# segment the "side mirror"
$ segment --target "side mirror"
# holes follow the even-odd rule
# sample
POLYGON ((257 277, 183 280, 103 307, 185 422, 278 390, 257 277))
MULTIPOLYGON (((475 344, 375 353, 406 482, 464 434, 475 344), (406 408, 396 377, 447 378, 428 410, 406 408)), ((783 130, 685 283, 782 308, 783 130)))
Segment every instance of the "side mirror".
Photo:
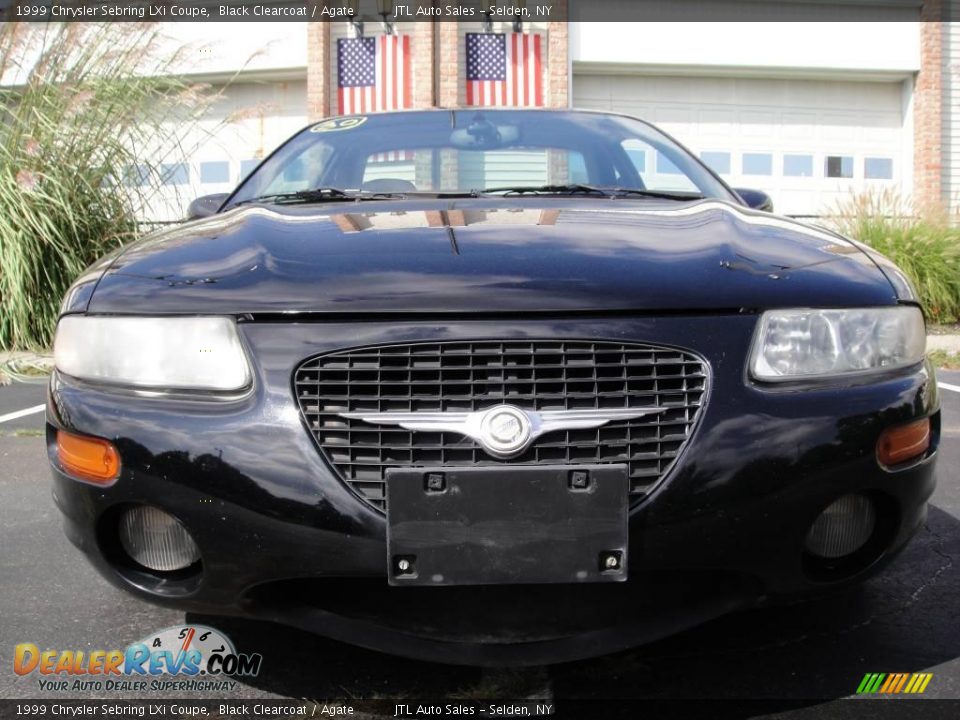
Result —
POLYGON ((773 202, 771 197, 766 193, 760 190, 735 188, 735 192, 739 195, 745 205, 753 209, 768 212, 773 212, 773 202))
POLYGON ((189 204, 187 211, 187 220, 194 220, 209 217, 217 212, 229 195, 228 193, 217 193, 198 197, 189 204))

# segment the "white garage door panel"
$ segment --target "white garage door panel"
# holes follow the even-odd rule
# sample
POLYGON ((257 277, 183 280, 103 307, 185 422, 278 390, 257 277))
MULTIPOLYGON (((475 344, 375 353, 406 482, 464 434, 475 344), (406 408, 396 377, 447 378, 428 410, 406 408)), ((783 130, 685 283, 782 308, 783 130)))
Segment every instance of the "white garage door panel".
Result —
POLYGON ((728 153, 730 171, 723 176, 734 186, 757 187, 770 192, 779 211, 792 214, 824 214, 850 193, 899 184, 904 170, 903 143, 902 83, 898 82, 838 82, 808 80, 602 75, 574 75, 573 91, 574 107, 613 110, 638 116, 656 123, 695 152, 728 153), (853 178, 828 177, 828 157, 844 158, 830 162, 832 174, 852 168, 853 178), (868 157, 873 174, 885 175, 886 168, 892 166, 892 177, 866 178, 868 157))
POLYGON ((222 91, 222 95, 183 143, 183 149, 191 153, 189 161, 158 193, 151 205, 141 212, 141 219, 148 221, 175 221, 183 219, 188 203, 198 196, 232 191, 260 160, 307 123, 306 80, 291 80, 266 83, 236 82, 227 87, 214 87, 212 91, 222 91))

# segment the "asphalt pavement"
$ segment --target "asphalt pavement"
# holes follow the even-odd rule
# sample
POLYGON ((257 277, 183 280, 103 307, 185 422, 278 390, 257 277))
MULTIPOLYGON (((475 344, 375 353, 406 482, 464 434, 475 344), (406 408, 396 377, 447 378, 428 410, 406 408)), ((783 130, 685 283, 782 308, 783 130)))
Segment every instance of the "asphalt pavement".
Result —
MULTIPOLYGON (((938 488, 932 500, 927 524, 890 568, 852 593, 815 602, 738 613, 650 646, 592 660, 540 668, 486 670, 421 663, 370 652, 266 623, 190 616, 185 620, 214 625, 231 637, 241 652, 263 653, 263 671, 254 679, 238 683, 230 698, 492 698, 736 698, 807 699, 803 711, 786 702, 781 717, 839 716, 838 700, 853 695, 865 672, 933 672, 923 699, 960 697, 960 563, 960 448, 960 372, 941 372, 940 381, 958 390, 943 390, 943 434, 938 465, 938 488)), ((19 677, 11 670, 14 644, 30 641, 42 648, 90 650, 120 648, 157 630, 185 622, 184 614, 148 605, 117 590, 96 574, 63 536, 59 514, 51 500, 41 411, 6 420, 5 416, 43 404, 43 385, 12 384, 0 390, 0 698, 52 697, 40 691, 36 675, 19 677)), ((171 697, 223 697, 223 692, 176 692, 171 697)))

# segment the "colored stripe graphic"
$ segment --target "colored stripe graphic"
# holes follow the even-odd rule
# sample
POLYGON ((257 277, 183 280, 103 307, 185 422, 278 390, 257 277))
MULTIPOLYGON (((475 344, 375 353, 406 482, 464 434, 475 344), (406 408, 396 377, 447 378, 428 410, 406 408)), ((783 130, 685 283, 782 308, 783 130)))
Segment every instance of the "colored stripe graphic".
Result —
POLYGON ((886 677, 886 673, 867 673, 862 680, 860 685, 857 690, 857 694, 869 694, 877 692, 878 689, 883 681, 886 677))
POLYGON ((887 676, 887 678, 879 690, 880 693, 885 693, 890 692, 891 686, 895 684, 899 677, 899 674, 892 673, 887 676))
POLYGON ((907 681, 910 676, 910 673, 901 673, 899 681, 896 685, 891 691, 895 693, 900 693, 904 685, 907 681))
POLYGON ((917 673, 913 675, 904 692, 912 694, 921 694, 924 692, 932 677, 932 673, 917 673))
POLYGON ((898 693, 907 679, 909 675, 908 673, 893 673, 888 676, 888 678, 881 688, 880 692, 889 694, 898 693))
POLYGON ((867 673, 863 677, 856 690, 856 694, 872 694, 876 693, 883 694, 922 694, 932 679, 932 673, 867 673))

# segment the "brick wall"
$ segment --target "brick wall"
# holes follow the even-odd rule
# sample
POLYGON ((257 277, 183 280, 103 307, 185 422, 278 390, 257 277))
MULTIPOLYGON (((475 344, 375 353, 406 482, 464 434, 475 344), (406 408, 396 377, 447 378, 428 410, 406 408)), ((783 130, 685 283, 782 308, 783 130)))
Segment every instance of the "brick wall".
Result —
POLYGON ((560 3, 556 10, 557 16, 555 21, 548 23, 547 30, 548 65, 546 72, 547 104, 551 107, 569 107, 571 96, 570 88, 569 57, 569 39, 566 3, 560 3))
POLYGON ((435 65, 436 42, 436 24, 427 22, 413 24, 412 30, 411 46, 412 60, 413 108, 427 108, 436 105, 436 91, 437 87, 436 76, 431 70, 435 65))
POLYGON ((308 23, 307 38, 307 106, 308 118, 311 122, 322 118, 330 114, 330 94, 333 81, 330 76, 328 58, 330 54, 330 23, 308 23))
POLYGON ((460 27, 458 23, 448 22, 436 23, 437 29, 437 60, 434 69, 438 82, 437 104, 441 107, 455 107, 462 104, 460 88, 465 81, 465 68, 460 68, 460 55, 458 43, 460 42, 460 27))
POLYGON ((921 13, 921 69, 917 77, 914 92, 914 199, 922 206, 938 206, 942 199, 942 106, 943 88, 942 65, 943 42, 942 23, 942 0, 925 0, 921 13))

